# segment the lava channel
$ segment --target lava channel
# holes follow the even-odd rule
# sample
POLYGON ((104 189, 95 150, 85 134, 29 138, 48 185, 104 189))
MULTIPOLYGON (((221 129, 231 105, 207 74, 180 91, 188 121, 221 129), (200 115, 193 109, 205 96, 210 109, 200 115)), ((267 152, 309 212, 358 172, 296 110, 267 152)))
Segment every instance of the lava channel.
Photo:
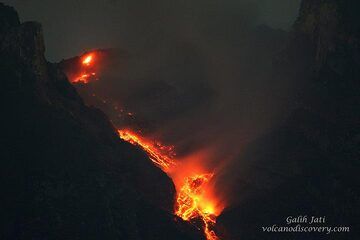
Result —
MULTIPOLYGON (((208 189, 208 183, 212 178, 214 174, 212 173, 204 173, 194 174, 185 177, 182 183, 174 181, 177 191, 177 195, 175 205, 175 214, 183 219, 183 220, 191 222, 201 221, 202 227, 207 240, 217 240, 219 239, 213 229, 216 223, 216 216, 222 211, 219 211, 214 203, 213 199, 209 199, 206 193, 208 189)), ((181 164, 178 164, 175 159, 176 155, 174 151, 174 146, 166 146, 157 141, 151 141, 128 129, 117 130, 120 138, 134 145, 141 147, 146 152, 153 163, 159 167, 171 177, 173 171, 182 171, 176 168, 181 168, 181 164)))

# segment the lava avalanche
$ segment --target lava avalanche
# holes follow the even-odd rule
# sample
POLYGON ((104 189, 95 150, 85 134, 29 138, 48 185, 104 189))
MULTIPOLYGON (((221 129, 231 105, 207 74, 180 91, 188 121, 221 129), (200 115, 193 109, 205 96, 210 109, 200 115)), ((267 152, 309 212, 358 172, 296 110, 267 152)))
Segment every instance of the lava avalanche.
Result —
MULTIPOLYGON (((175 146, 170 145, 166 145, 156 140, 143 135, 141 131, 136 131, 132 128, 128 126, 125 128, 118 129, 118 134, 120 138, 130 143, 143 149, 148 155, 151 161, 171 177, 175 185, 177 193, 174 209, 174 214, 198 227, 199 230, 203 230, 207 240, 219 240, 214 230, 216 222, 216 218, 224 208, 218 204, 220 200, 213 194, 214 190, 211 184, 215 174, 202 166, 199 168, 195 162, 202 164, 207 160, 206 154, 193 156, 185 165, 175 152, 175 146)), ((73 59, 69 62, 63 62, 63 69, 72 83, 78 86, 91 85, 90 83, 98 79, 102 72, 104 66, 101 66, 105 53, 100 51, 92 51, 73 59)), ((101 100, 105 104, 115 104, 105 100, 101 100)), ((127 115, 134 118, 133 113, 128 113, 127 115)))
MULTIPOLYGON (((188 176, 185 177, 183 181, 174 181, 177 191, 175 214, 183 219, 183 220, 192 222, 193 221, 200 220, 205 235, 208 240, 215 240, 219 239, 216 234, 213 228, 216 223, 216 216, 220 213, 222 209, 217 209, 215 202, 208 198, 206 193, 209 181, 211 180, 214 174, 201 172, 202 173, 192 173, 188 176)), ((176 162, 176 154, 174 151, 174 146, 167 146, 157 141, 151 141, 128 129, 118 130, 120 138, 132 144, 140 147, 145 151, 146 151, 153 163, 158 166, 171 177, 174 172, 181 171, 181 164, 176 162)))
POLYGON ((204 188, 214 175, 208 173, 206 174, 200 174, 192 176, 187 177, 184 184, 181 186, 180 191, 178 191, 176 203, 176 210, 175 214, 179 216, 184 220, 189 221, 199 218, 203 223, 204 232, 206 236, 207 240, 214 240, 218 239, 215 233, 212 229, 216 222, 215 205, 210 202, 204 195, 206 188, 204 188))

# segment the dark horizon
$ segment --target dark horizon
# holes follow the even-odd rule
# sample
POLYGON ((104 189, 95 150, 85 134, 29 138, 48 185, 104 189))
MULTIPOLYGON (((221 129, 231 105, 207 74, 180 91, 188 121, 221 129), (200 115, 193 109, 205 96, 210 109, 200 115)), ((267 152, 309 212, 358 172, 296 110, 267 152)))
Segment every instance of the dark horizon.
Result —
MULTIPOLYGON (((168 2, 160 0, 151 2, 143 1, 135 3, 129 0, 89 0, 84 2, 68 0, 60 1, 48 1, 34 0, 30 1, 20 0, 6 0, 2 2, 15 7, 18 11, 22 21, 36 21, 42 24, 44 32, 46 47, 46 56, 51 61, 57 61, 78 55, 90 49, 105 48, 119 48, 128 51, 132 54, 141 54, 152 48, 158 48, 156 41, 168 47, 167 42, 173 42, 177 37, 184 41, 196 42, 201 41, 213 41, 219 35, 227 34, 226 31, 233 31, 248 25, 260 25, 264 24, 276 29, 290 30, 299 10, 300 0, 289 1, 285 0, 279 0, 275 2, 268 0, 253 1, 249 0, 218 2, 214 1, 203 1, 199 2, 183 1, 168 2)), ((221 50, 224 46, 218 46, 221 50)))

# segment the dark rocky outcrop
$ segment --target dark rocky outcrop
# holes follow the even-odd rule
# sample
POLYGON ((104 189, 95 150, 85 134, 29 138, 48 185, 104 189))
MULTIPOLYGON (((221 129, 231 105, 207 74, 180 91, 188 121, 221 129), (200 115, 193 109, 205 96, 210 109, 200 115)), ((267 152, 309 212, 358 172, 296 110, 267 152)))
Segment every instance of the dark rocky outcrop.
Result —
POLYGON ((45 50, 41 26, 34 22, 20 23, 15 10, 0 3, 0 66, 2 105, 1 143, 2 147, 0 162, 1 209, 0 220, 0 239, 180 239, 203 239, 201 234, 186 223, 174 217, 171 213, 173 205, 175 190, 170 178, 152 164, 143 152, 131 145, 120 140, 113 126, 101 111, 86 106, 66 77, 55 64, 47 62, 43 55, 45 50))
POLYGON ((224 239, 278 239, 357 239, 359 226, 359 184, 357 178, 359 170, 359 123, 360 61, 359 57, 360 25, 358 14, 360 7, 359 1, 344 0, 302 0, 299 16, 294 26, 289 46, 275 65, 283 68, 282 74, 303 83, 301 88, 297 89, 297 96, 291 104, 293 108, 285 121, 253 142, 242 155, 241 166, 232 166, 232 173, 238 176, 237 181, 238 196, 241 202, 224 211, 217 221, 222 228, 224 239), (263 233, 261 227, 274 225, 286 226, 285 217, 301 215, 326 216, 326 223, 319 226, 350 226, 350 233, 314 234, 296 233, 292 234, 278 233, 263 233))

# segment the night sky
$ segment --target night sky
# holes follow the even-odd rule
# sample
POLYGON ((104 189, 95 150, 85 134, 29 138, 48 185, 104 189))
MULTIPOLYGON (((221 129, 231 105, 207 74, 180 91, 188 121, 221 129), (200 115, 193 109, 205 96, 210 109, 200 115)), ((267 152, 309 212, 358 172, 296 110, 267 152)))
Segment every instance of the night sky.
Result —
POLYGON ((42 23, 44 29, 48 60, 55 61, 75 55, 92 48, 117 47, 128 50, 133 53, 140 53, 175 40, 182 39, 189 41, 207 42, 222 37, 236 40, 236 36, 228 35, 229 32, 236 32, 245 26, 263 24, 276 28, 289 29, 297 14, 300 0, 242 0, 222 1, 208 0, 192 1, 188 0, 182 1, 177 0, 173 1, 159 0, 155 1, 109 0, 50 0, 46 1, 40 0, 4 0, 5 3, 14 6, 18 11, 22 21, 34 20, 42 23))

